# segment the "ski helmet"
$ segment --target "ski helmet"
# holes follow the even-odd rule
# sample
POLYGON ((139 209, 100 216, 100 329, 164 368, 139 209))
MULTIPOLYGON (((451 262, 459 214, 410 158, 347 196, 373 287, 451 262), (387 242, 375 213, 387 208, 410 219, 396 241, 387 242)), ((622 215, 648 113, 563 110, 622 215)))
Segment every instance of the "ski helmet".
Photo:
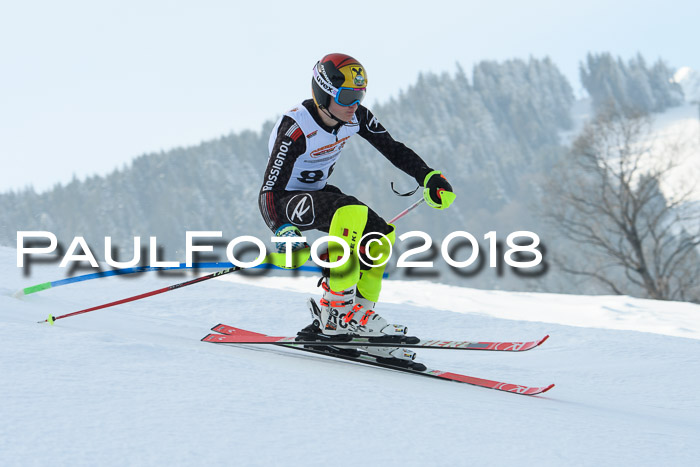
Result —
POLYGON ((345 54, 334 53, 325 56, 317 62, 313 69, 312 88, 313 99, 318 107, 326 110, 330 104, 332 97, 340 106, 351 106, 362 101, 366 93, 367 77, 364 67, 354 58, 345 54))

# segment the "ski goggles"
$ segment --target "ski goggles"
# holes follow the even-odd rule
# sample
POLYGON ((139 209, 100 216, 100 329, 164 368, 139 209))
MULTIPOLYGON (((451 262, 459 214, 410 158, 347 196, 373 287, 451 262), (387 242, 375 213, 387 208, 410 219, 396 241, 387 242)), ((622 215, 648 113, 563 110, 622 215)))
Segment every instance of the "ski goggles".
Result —
POLYGON ((323 79, 319 73, 316 66, 314 69, 314 79, 319 86, 328 94, 332 96, 338 105, 346 107, 361 103, 365 96, 366 92, 366 87, 358 88, 342 87, 336 88, 323 79))
POLYGON ((348 107, 356 104, 360 104, 364 98, 366 94, 366 88, 352 88, 342 87, 337 90, 334 98, 335 102, 339 105, 348 107))

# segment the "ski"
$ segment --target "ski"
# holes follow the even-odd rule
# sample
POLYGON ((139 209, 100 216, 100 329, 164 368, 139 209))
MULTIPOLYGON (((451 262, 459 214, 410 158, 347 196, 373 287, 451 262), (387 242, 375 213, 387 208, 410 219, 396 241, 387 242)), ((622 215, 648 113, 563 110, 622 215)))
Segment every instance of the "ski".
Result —
POLYGON ((411 337, 403 339, 399 336, 386 336, 386 338, 354 338, 342 339, 338 336, 326 336, 320 335, 315 339, 308 339, 297 336, 269 336, 222 324, 218 324, 211 329, 219 334, 210 334, 201 339, 207 342, 253 344, 294 344, 310 346, 372 346, 376 347, 399 346, 406 348, 416 348, 495 351, 518 352, 526 351, 539 346, 548 339, 548 335, 538 341, 522 342, 477 342, 446 340, 421 340, 411 337))
MULTIPOLYGON (((354 355, 347 354, 335 346, 326 346, 327 351, 295 343, 266 342, 268 343, 291 349, 367 365, 439 379, 456 382, 523 395, 536 395, 541 394, 553 388, 555 384, 539 387, 533 387, 479 378, 456 373, 427 368, 421 370, 380 361, 375 357, 365 352, 356 350, 354 355)), ((223 330, 229 335, 248 336, 260 338, 270 336, 224 325, 217 325, 212 330, 223 330)), ((234 344, 242 342, 230 342, 204 339, 201 341, 224 344, 234 344)))
POLYGON ((336 354, 289 344, 284 344, 283 347, 310 352, 315 354, 322 355, 379 367, 389 369, 455 382, 464 383, 489 389, 492 389, 524 395, 536 395, 541 394, 553 388, 554 384, 541 387, 533 387, 502 382, 474 377, 456 373, 427 368, 421 371, 402 367, 391 364, 378 362, 374 357, 368 354, 364 353, 358 357, 353 357, 340 354, 336 354))

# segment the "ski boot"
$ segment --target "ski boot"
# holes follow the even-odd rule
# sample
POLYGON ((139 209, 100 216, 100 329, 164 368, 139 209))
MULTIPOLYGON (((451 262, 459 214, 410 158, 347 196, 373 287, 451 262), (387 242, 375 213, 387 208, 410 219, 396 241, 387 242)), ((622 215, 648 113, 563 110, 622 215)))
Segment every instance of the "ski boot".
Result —
MULTIPOLYGON (((389 364, 421 371, 426 369, 425 365, 415 362, 416 353, 409 349, 398 347, 387 347, 361 346, 358 348, 376 358, 377 362, 389 364)), ((356 303, 349 320, 353 319, 355 314, 363 315, 363 319, 367 316, 377 316, 373 309, 377 305, 361 296, 361 294, 356 293, 355 301, 356 303)), ((385 342, 390 343, 394 341, 398 343, 415 343, 419 342, 419 338, 409 337, 405 337, 398 335, 385 334, 378 336, 370 336, 370 341, 375 342, 385 342)), ((389 325, 394 327, 394 329, 402 329, 404 335, 407 330, 405 326, 389 325)))
MULTIPOLYGON (((344 322, 338 320, 339 315, 345 316, 345 310, 350 308, 354 300, 354 288, 339 292, 331 292, 324 281, 324 293, 320 308, 312 297, 308 298, 308 306, 312 316, 312 323, 297 333, 297 339, 322 341, 326 340, 349 341, 356 336, 348 330, 347 325, 343 326, 344 322)), ((362 354, 356 348, 341 346, 306 346, 317 350, 354 357, 358 357, 362 354)))
POLYGON ((404 337, 407 331, 405 326, 390 324, 373 310, 374 303, 368 301, 356 293, 356 287, 337 292, 330 289, 328 281, 322 279, 320 284, 324 291, 323 296, 320 301, 319 327, 324 335, 336 336, 341 335, 350 335, 354 337, 383 338, 395 337, 395 341, 400 342, 404 337))
MULTIPOLYGON (((332 291, 326 280, 322 279, 319 284, 323 287, 324 293, 319 307, 311 297, 308 301, 313 323, 297 334, 302 338, 322 341, 326 335, 334 340, 350 340, 355 337, 366 337, 372 342, 380 342, 389 344, 414 343, 420 342, 418 338, 406 336, 407 327, 399 325, 390 324, 373 310, 375 303, 366 299, 356 292, 356 287, 338 292, 332 291)), ((372 356, 382 363, 396 364, 403 367, 425 367, 420 364, 414 363, 415 353, 411 350, 398 347, 380 347, 360 346, 356 349, 344 347, 333 347, 345 352, 360 350, 372 356)))

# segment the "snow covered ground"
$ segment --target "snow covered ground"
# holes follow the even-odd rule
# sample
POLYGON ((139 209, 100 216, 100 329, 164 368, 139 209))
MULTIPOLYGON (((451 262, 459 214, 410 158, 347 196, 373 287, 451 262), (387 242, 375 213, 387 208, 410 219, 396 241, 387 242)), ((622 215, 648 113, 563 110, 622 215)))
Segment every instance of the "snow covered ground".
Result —
POLYGON ((678 167, 671 172, 662 187, 666 196, 677 196, 692 188, 692 194, 690 198, 696 201, 700 200, 700 151, 700 119, 698 103, 686 103, 680 106, 669 109, 660 115, 653 115, 654 121, 654 138, 652 142, 657 154, 675 154, 678 167))
MULTIPOLYGON (((663 182, 662 189, 667 196, 672 196, 691 191, 690 199, 695 200, 700 200, 700 146, 700 103, 696 100, 692 102, 688 101, 679 106, 668 109, 665 112, 651 115, 652 128, 651 139, 643 141, 653 146, 655 155, 663 154, 674 158, 677 166, 663 182)), ((561 143, 569 145, 579 136, 585 124, 595 116, 590 99, 583 99, 575 102, 572 111, 573 126, 571 130, 560 133, 561 143)), ((659 160, 649 160, 648 165, 658 164, 659 160)), ((700 79, 696 85, 700 89, 700 79)))
POLYGON ((11 294, 22 287, 62 277, 63 271, 52 265, 34 267, 28 279, 15 266, 15 251, 0 247, 0 465, 465 465, 473 463, 495 465, 696 465, 700 455, 700 306, 620 297, 594 297, 492 292, 427 283, 386 281, 382 314, 405 324, 418 336, 480 340, 552 338, 540 348, 519 355, 423 349, 417 359, 435 368, 528 385, 558 384, 543 396, 528 397, 354 364, 270 346, 222 346, 199 341, 219 321, 268 334, 291 334, 309 322, 304 299, 315 290, 316 277, 246 279, 234 274, 131 303, 57 321, 53 327, 36 321, 188 280, 190 275, 111 277, 56 288, 16 299, 11 294))
POLYGON ((689 67, 685 66, 678 69, 674 75, 674 81, 680 84, 683 90, 685 99, 688 102, 694 102, 698 104, 700 100, 700 72, 692 69, 689 67))

